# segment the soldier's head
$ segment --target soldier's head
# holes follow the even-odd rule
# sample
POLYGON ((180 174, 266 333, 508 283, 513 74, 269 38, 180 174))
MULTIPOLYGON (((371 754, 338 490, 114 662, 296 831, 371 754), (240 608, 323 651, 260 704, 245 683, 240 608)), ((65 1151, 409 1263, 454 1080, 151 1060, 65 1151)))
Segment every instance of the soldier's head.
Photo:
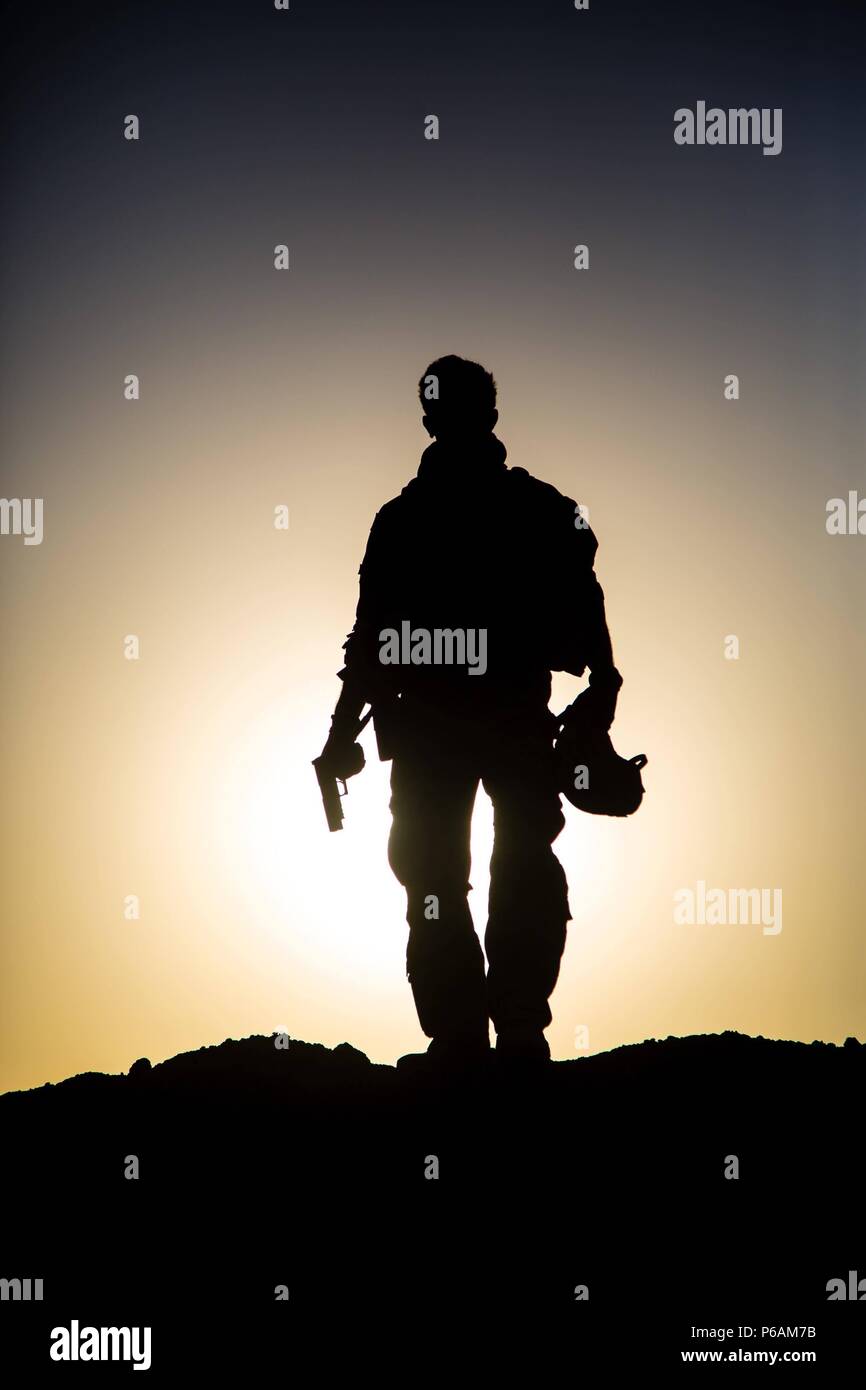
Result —
POLYGON ((429 434, 439 440, 462 440, 482 437, 493 431, 498 419, 496 405, 497 389, 494 377, 479 364, 454 355, 449 355, 430 363, 419 383, 419 398, 424 412, 423 423, 429 434))

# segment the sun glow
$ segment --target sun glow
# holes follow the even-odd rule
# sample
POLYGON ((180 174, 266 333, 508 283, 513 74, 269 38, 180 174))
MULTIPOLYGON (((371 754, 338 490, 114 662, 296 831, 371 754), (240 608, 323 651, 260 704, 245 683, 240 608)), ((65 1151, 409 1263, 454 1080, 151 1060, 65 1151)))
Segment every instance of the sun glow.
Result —
MULTIPOLYGON (((368 997, 403 973, 406 934, 404 893, 387 864, 390 764, 379 763, 372 728, 362 736, 368 762, 362 774, 349 781, 343 831, 328 832, 310 757, 321 738, 321 711, 311 709, 309 718, 287 717, 284 707, 274 704, 246 726, 220 767, 211 807, 218 858, 233 883, 236 910, 245 932, 255 934, 257 952, 276 969, 298 964, 315 978, 324 995, 344 986, 368 997)), ((616 877, 617 839, 615 828, 569 810, 568 824, 554 845, 573 884, 573 928, 600 911, 616 877)), ((480 786, 473 814, 470 904, 478 933, 483 943, 493 835, 493 808, 480 786)))
POLYGON ((368 764, 361 776, 350 781, 343 831, 328 831, 311 762, 316 736, 306 722, 299 728, 283 708, 272 707, 250 728, 224 765, 217 809, 217 827, 222 854, 232 865, 248 928, 256 932, 266 953, 299 956, 324 978, 369 978, 387 970, 403 946, 403 893, 390 874, 386 854, 389 825, 387 769, 376 760, 374 740, 366 736, 368 764))

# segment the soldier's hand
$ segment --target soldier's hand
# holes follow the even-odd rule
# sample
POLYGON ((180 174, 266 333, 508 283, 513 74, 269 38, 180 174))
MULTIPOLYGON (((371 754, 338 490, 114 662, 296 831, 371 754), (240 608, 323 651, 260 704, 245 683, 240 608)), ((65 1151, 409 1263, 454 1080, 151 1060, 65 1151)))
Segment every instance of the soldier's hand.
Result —
POLYGON ((358 774, 365 765, 365 756, 362 746, 350 736, 332 729, 321 754, 321 758, 333 776, 343 781, 358 774))
POLYGON ((591 671, 589 688, 580 694, 570 707, 575 717, 582 721, 586 721, 587 726, 600 732, 608 732, 614 720, 618 693, 622 683, 622 678, 616 668, 611 667, 591 671))

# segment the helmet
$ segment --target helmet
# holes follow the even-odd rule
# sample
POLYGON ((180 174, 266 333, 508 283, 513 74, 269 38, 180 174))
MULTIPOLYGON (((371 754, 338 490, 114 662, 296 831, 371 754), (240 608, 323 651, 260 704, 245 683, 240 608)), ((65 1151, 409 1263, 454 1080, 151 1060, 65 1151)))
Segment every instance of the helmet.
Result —
POLYGON ((577 701, 557 718, 559 732, 554 744, 559 790, 577 808, 588 813, 624 817, 633 814, 640 806, 644 792, 640 772, 648 760, 644 753, 625 760, 615 752, 608 731, 595 725, 582 713, 577 701))

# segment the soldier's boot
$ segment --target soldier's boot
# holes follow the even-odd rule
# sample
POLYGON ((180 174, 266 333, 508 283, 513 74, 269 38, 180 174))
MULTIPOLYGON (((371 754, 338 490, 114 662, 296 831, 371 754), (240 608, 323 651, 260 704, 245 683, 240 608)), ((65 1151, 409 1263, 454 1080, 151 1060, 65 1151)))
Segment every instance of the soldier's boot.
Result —
POLYGON ((544 1063, 550 1061, 550 1048, 543 1030, 530 1026, 518 1025, 513 1027, 502 1026, 497 1033, 496 1052, 497 1061, 511 1061, 544 1063))

